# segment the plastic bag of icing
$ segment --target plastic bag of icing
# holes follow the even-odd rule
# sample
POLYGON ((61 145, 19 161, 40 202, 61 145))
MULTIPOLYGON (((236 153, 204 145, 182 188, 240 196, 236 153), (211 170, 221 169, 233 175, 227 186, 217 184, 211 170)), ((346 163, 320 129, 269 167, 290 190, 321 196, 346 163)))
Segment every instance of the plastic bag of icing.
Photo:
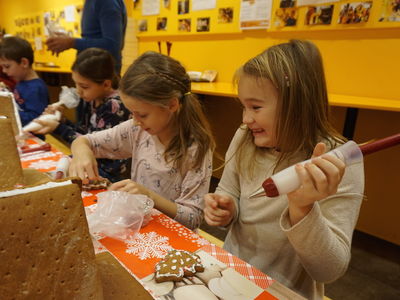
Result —
POLYGON ((96 209, 94 213, 88 216, 88 221, 89 229, 92 235, 103 234, 107 236, 121 240, 132 239, 140 229, 140 228, 148 223, 151 217, 151 211, 155 203, 151 199, 144 195, 135 195, 120 191, 108 191, 97 194, 98 201, 96 209))

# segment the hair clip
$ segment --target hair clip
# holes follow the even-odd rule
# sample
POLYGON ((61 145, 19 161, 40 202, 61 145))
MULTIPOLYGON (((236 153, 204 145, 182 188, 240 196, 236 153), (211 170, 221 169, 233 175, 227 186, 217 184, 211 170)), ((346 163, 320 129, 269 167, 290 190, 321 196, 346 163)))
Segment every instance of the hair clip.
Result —
POLYGON ((290 83, 288 75, 284 75, 284 78, 286 82, 286 86, 289 87, 290 87, 290 83))
POLYGON ((185 93, 184 92, 184 96, 187 96, 192 94, 192 92, 190 91, 185 93))

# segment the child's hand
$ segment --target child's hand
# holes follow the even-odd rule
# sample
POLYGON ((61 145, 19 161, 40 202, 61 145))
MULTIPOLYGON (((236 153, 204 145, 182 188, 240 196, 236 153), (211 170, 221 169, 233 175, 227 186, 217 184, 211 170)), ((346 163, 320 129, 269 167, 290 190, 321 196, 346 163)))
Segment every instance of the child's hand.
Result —
POLYGON ((141 185, 131 180, 127 179, 115 183, 111 185, 108 189, 108 190, 115 191, 122 191, 127 192, 131 194, 138 194, 147 195, 145 196, 151 197, 150 192, 148 189, 141 185))
POLYGON ((336 193, 338 186, 342 179, 345 169, 345 163, 338 158, 331 155, 321 155, 326 152, 326 145, 322 143, 318 143, 315 147, 311 162, 304 165, 296 165, 296 170, 301 182, 301 187, 295 191, 288 194, 289 204, 289 213, 293 225, 300 221, 312 208, 314 203, 336 193))
POLYGON ((51 105, 48 105, 44 111, 43 115, 44 114, 55 114, 57 112, 61 112, 59 113, 63 114, 65 109, 63 106, 58 105, 54 105, 50 104, 51 105))
POLYGON ((225 195, 213 194, 206 194, 204 197, 205 202, 204 215, 206 222, 211 226, 225 226, 229 224, 235 214, 235 207, 234 200, 230 197, 225 195))
POLYGON ((93 154, 91 150, 82 149, 82 150, 74 154, 69 167, 69 176, 77 176, 81 178, 84 184, 86 184, 91 180, 95 180, 99 179, 98 167, 96 159, 93 154))

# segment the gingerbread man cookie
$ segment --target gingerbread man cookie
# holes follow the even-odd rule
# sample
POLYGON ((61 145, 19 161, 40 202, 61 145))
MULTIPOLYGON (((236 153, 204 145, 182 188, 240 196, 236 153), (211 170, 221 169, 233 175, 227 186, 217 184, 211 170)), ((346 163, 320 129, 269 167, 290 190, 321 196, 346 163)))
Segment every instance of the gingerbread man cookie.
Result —
POLYGON ((155 280, 158 283, 169 281, 182 281, 184 276, 187 277, 193 276, 197 272, 203 272, 204 268, 202 264, 199 256, 195 254, 188 251, 182 250, 176 250, 174 249, 167 253, 167 255, 156 265, 155 280))

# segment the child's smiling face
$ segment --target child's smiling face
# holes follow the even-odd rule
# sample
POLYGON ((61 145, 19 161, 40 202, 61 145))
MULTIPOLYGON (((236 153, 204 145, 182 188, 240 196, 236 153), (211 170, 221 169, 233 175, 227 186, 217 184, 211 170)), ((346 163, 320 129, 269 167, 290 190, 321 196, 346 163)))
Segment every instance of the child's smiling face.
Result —
POLYGON ((243 108, 243 115, 242 120, 244 124, 246 124, 253 135, 255 145, 259 147, 276 147, 276 137, 275 133, 276 129, 276 119, 278 100, 278 92, 270 80, 258 78, 244 74, 240 78, 238 86, 238 95, 243 108))

